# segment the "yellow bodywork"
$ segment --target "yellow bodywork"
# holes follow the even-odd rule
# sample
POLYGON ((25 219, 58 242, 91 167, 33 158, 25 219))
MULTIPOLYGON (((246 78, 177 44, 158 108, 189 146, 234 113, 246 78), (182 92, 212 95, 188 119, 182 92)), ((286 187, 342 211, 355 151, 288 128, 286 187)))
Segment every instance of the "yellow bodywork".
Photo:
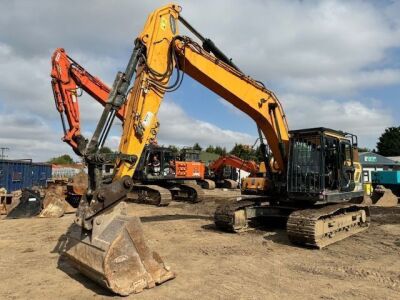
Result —
MULTIPOLYGON (((158 90, 154 81, 149 72, 149 68, 160 73, 165 73, 168 67, 168 57, 170 46, 175 48, 181 70, 251 117, 261 129, 267 140, 276 161, 278 171, 285 171, 289 139, 287 122, 282 107, 274 94, 251 78, 245 75, 206 52, 198 45, 188 38, 173 39, 178 36, 178 21, 180 6, 169 4, 153 12, 148 18, 143 31, 138 38, 146 47, 146 65, 139 66, 133 88, 128 96, 128 106, 121 139, 119 149, 122 154, 135 155, 139 158, 157 123, 156 117, 165 92, 158 90), (137 128, 145 129, 139 134, 137 128), (280 142, 284 151, 279 148, 280 142)), ((126 161, 118 161, 115 180, 126 175, 132 176, 135 170, 137 162, 133 164, 126 161)), ((157 83, 165 85, 169 82, 170 76, 165 76, 157 83)))
MULTIPOLYGON (((151 136, 153 131, 157 124, 157 114, 163 97, 163 93, 159 91, 155 91, 149 83, 149 75, 144 66, 142 65, 136 74, 136 78, 132 89, 128 96, 128 105, 119 148, 120 153, 135 155, 140 157, 146 143, 151 136), (143 128, 143 134, 139 136, 136 131, 139 125, 143 128)), ((167 66, 167 55, 169 47, 173 37, 178 33, 178 29, 176 25, 178 16, 178 7, 174 5, 167 5, 155 11, 148 17, 143 31, 138 38, 146 47, 147 51, 146 56, 147 64, 161 73, 166 71, 167 66), (172 20, 175 22, 176 29, 175 33, 172 32, 170 24, 172 20)), ((134 172, 137 162, 133 165, 124 161, 119 161, 117 167, 117 172, 115 178, 121 178, 125 175, 132 176, 134 172)))
POLYGON ((243 194, 256 194, 265 195, 268 190, 270 187, 270 180, 266 177, 249 177, 242 179, 241 188, 242 195, 243 194))

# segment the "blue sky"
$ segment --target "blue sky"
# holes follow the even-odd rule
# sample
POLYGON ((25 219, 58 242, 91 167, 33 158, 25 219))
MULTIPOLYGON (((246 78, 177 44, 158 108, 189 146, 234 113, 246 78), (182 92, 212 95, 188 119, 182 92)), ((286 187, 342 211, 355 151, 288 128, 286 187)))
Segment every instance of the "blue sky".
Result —
MULTIPOLYGON (((288 118, 290 129, 323 126, 349 131, 358 135, 360 145, 374 148, 378 137, 387 126, 399 126, 400 92, 400 1, 238 1, 206 1, 180 1, 183 16, 204 35, 212 39, 247 74, 263 82, 276 93, 282 103, 288 118)), ((89 71, 111 85, 117 71, 124 69, 130 55, 133 41, 142 28, 147 15, 154 9, 168 1, 143 1, 121 0, 117 2, 102 0, 77 1, 23 0, 10 1, 0 0, 0 8, 6 12, 0 21, 0 145, 10 148, 9 158, 31 158, 42 161, 64 153, 73 154, 68 146, 60 141, 62 135, 60 122, 54 106, 50 84, 50 57, 55 48, 62 47, 89 71)), ((229 148, 236 143, 252 144, 256 137, 256 125, 246 116, 187 76, 180 89, 166 96, 159 114, 161 129, 158 137, 161 144, 191 145, 197 141, 204 146, 216 144, 229 148)), ((87 96, 80 98, 83 132, 89 137, 101 112, 101 107, 87 96)), ((115 149, 119 143, 120 123, 112 131, 108 145, 115 149)))

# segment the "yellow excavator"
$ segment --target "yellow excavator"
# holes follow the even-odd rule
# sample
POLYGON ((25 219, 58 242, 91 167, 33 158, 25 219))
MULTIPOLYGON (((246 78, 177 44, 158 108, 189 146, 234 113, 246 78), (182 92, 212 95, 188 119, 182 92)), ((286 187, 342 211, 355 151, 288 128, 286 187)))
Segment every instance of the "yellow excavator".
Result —
POLYGON ((118 73, 100 119, 91 139, 83 152, 89 175, 89 188, 79 205, 74 223, 69 230, 65 253, 72 264, 89 277, 121 296, 136 293, 174 278, 174 274, 157 253, 151 251, 147 245, 138 217, 127 215, 124 200, 134 184, 132 177, 157 119, 157 114, 165 93, 176 90, 180 85, 185 73, 245 113, 254 120, 267 141, 273 157, 276 170, 268 173, 268 187, 262 201, 245 200, 218 208, 215 215, 216 225, 221 228, 238 231, 251 225, 252 219, 273 214, 288 215, 288 232, 291 240, 300 244, 321 247, 366 229, 369 224, 369 212, 367 207, 347 203, 351 200, 361 198, 363 193, 355 189, 354 170, 356 147, 356 137, 342 132, 321 128, 298 130, 289 132, 284 111, 277 97, 261 83, 244 74, 210 39, 206 39, 182 17, 180 6, 171 3, 152 12, 146 22, 143 30, 135 40, 133 52, 124 73, 118 73), (127 103, 125 119, 118 154, 112 158, 116 161, 112 179, 102 179, 101 166, 112 159, 99 151, 103 146, 116 114, 123 104, 127 103), (184 26, 200 40, 201 45, 188 37, 179 35, 179 23, 184 26), (176 75, 172 85, 170 79, 175 69, 176 75))

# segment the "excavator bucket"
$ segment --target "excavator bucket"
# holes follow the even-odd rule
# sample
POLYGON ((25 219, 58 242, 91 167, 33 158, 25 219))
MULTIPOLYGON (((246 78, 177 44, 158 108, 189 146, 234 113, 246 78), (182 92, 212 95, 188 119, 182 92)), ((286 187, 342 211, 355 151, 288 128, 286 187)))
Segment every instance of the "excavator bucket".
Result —
POLYGON ((22 191, 18 205, 15 207, 8 213, 7 218, 13 219, 33 217, 39 215, 42 207, 42 201, 39 192, 28 189, 21 190, 22 191))
POLYGON ((67 191, 72 194, 80 195, 84 195, 86 193, 88 186, 88 176, 85 172, 81 171, 72 178, 72 181, 67 184, 67 191))
POLYGON ((160 257, 156 252, 152 252, 146 244, 141 225, 140 218, 126 215, 126 203, 121 201, 118 205, 93 220, 93 230, 87 231, 77 224, 73 224, 69 232, 64 254, 69 260, 73 266, 88 277, 117 294, 124 296, 134 293, 138 293, 142 291, 146 288, 151 288, 166 281, 174 278, 175 274, 165 265, 160 257))
POLYGON ((61 183, 51 183, 48 187, 45 193, 45 196, 43 200, 43 209, 38 217, 45 218, 58 218, 64 215, 64 213, 70 213, 76 210, 65 200, 66 194, 65 196, 66 190, 66 185, 61 183))
POLYGON ((397 196, 393 194, 393 192, 389 189, 388 189, 381 185, 377 185, 374 189, 372 195, 371 194, 372 205, 377 206, 386 207, 390 207, 395 206, 398 204, 398 200, 397 196))

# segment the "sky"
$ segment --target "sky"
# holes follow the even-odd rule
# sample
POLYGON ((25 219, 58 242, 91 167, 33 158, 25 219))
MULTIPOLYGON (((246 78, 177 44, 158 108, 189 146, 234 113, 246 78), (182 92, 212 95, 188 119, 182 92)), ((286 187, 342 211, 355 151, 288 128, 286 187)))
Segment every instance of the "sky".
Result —
MULTIPOLYGON (((278 96, 286 113, 290 129, 324 126, 357 134, 360 146, 374 148, 378 138, 387 126, 400 126, 400 1, 238 1, 204 1, 177 1, 182 7, 182 16, 205 36, 212 39, 245 73, 262 82, 278 96)), ((117 72, 124 70, 132 50, 134 38, 141 32, 148 13, 169 1, 101 0, 71 1, 47 0, 0 0, 2 14, 0 21, 0 147, 9 147, 7 154, 9 159, 28 158, 41 162, 65 153, 74 155, 69 146, 61 141, 62 131, 60 119, 55 107, 50 82, 50 56, 56 48, 61 47, 92 74, 111 85, 117 72)), ((160 144, 168 145, 189 146, 197 142, 204 147, 210 144, 230 148, 236 143, 253 144, 257 136, 255 123, 247 116, 188 76, 185 76, 181 89, 166 95, 159 112, 161 127, 158 138, 160 144)), ((102 111, 101 106, 87 95, 80 98, 83 134, 89 137, 102 111)), ((116 122, 107 145, 114 149, 118 148, 121 123, 116 122)), ((181 34, 191 35, 182 29, 181 34)))

